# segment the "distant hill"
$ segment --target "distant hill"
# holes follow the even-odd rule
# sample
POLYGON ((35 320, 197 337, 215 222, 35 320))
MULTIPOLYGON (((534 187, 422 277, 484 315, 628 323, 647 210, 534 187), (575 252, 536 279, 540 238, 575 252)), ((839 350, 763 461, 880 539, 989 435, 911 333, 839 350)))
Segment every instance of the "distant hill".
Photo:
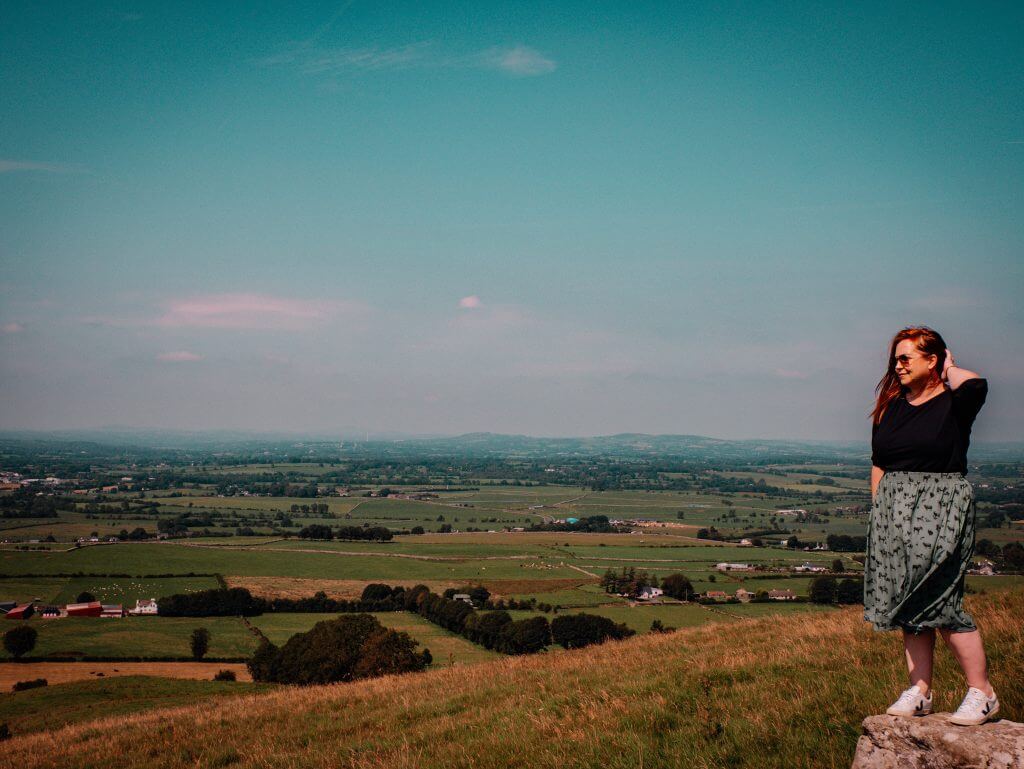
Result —
MULTIPOLYGON (((451 436, 402 436, 398 434, 329 436, 294 433, 268 433, 237 431, 184 431, 120 427, 89 430, 30 431, 0 431, 0 444, 13 443, 38 447, 52 443, 176 450, 233 451, 241 449, 326 454, 358 454, 400 457, 446 455, 540 458, 575 457, 666 457, 708 461, 835 462, 864 463, 870 459, 870 441, 822 441, 775 439, 724 439, 698 435, 655 435, 636 433, 586 437, 541 437, 480 432, 451 436)), ((971 461, 1024 461, 1024 442, 991 443, 971 442, 971 461)))
MULTIPOLYGON (((860 606, 827 613, 721 623, 663 635, 647 635, 575 651, 550 653, 347 684, 280 691, 74 725, 46 734, 16 736, 4 744, 0 765, 30 769, 49 767, 326 766, 436 769, 579 768, 727 767, 848 769, 864 716, 881 713, 906 684, 902 646, 896 633, 876 633, 862 619, 860 606)), ((1004 718, 1019 720, 1024 712, 1024 636, 1020 631, 1024 589, 967 596, 965 603, 983 631, 1004 718)), ((954 709, 966 688, 949 653, 937 654, 936 712, 954 709)))

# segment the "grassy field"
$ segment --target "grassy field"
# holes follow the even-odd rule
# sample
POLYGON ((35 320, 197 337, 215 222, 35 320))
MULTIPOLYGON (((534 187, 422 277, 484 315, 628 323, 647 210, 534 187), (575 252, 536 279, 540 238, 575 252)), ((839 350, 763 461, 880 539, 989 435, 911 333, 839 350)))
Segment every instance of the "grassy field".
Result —
MULTIPOLYGON (((875 632, 862 620, 859 606, 826 612, 809 621, 805 614, 767 617, 730 625, 743 632, 723 632, 720 625, 639 637, 569 652, 504 659, 489 663, 346 684, 276 691, 76 724, 57 730, 13 737, 0 757, 0 767, 150 767, 156 762, 170 769, 196 766, 283 767, 335 766, 505 769, 509 766, 620 769, 639 767, 727 767, 846 769, 850 764, 863 717, 881 712, 906 684, 902 645, 896 634, 875 632), (399 740, 381 724, 401 724, 399 740), (139 750, 138 734, 147 734, 146 750, 139 750)), ((1024 715, 1024 590, 966 596, 966 607, 984 629, 993 678, 1007 720, 1024 715)), ((937 655, 936 711, 950 711, 962 697, 962 678, 948 653, 937 655)))
POLYGON ((293 550, 248 549, 205 547, 173 543, 152 544, 140 543, 117 544, 87 547, 61 553, 0 552, 0 573, 15 575, 27 573, 107 573, 113 570, 130 574, 199 572, 237 575, 310 577, 383 581, 392 578, 419 579, 467 579, 475 577, 514 578, 543 573, 545 577, 566 578, 578 573, 567 567, 547 567, 547 562, 537 558, 528 561, 471 559, 448 563, 407 558, 344 555, 312 543, 300 553, 293 550))
POLYGON ((14 735, 55 730, 65 726, 91 720, 99 713, 112 717, 136 714, 159 708, 198 703, 208 704, 217 700, 242 694, 270 691, 275 685, 237 682, 225 682, 131 675, 63 683, 26 691, 0 693, 0 722, 6 722, 14 735))
MULTIPOLYGON (((23 622, 36 629, 38 636, 36 646, 29 656, 35 657, 50 656, 153 657, 172 657, 191 658, 190 637, 194 628, 207 627, 211 635, 208 657, 248 657, 256 647, 257 639, 237 617, 174 618, 149 616, 120 618, 72 617, 57 619, 42 619, 36 616, 23 622)), ((0 653, 1 659, 11 659, 4 648, 0 653)), ((15 626, 16 621, 7 621, 2 629, 15 626)))
MULTIPOLYGON (((617 623, 622 623, 639 633, 648 633, 654 620, 658 619, 666 626, 678 628, 691 628, 718 622, 725 622, 769 615, 776 616, 787 616, 797 613, 836 611, 835 607, 801 603, 774 602, 765 604, 721 604, 710 607, 697 604, 662 604, 583 607, 578 612, 605 616, 617 623)), ((529 611, 515 610, 509 612, 516 620, 543 613, 529 611)), ((550 621, 558 614, 546 614, 550 621)), ((562 613, 578 613, 574 610, 562 613)))
POLYGON ((35 600, 45 603, 67 604, 75 601, 81 592, 88 592, 104 603, 120 603, 129 609, 139 598, 158 598, 174 594, 215 588, 219 585, 214 577, 187 577, 152 579, 96 577, 53 577, 13 578, 0 578, 0 600, 30 601, 35 600))

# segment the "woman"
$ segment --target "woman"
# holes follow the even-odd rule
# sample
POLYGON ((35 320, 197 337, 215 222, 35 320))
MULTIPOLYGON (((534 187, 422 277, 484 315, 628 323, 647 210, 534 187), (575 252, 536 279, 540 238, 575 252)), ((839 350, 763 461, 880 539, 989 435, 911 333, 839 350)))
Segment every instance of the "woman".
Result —
POLYGON ((887 372, 878 385, 872 432, 872 501, 865 562, 864 617, 877 630, 902 629, 910 685, 886 712, 904 717, 931 713, 931 683, 936 629, 962 667, 970 689, 950 721, 962 725, 982 724, 998 711, 998 700, 988 679, 987 664, 980 633, 962 605, 965 577, 974 548, 975 506, 973 486, 964 478, 971 426, 987 395, 987 381, 977 373, 957 367, 940 334, 924 326, 901 329, 891 342, 887 372))

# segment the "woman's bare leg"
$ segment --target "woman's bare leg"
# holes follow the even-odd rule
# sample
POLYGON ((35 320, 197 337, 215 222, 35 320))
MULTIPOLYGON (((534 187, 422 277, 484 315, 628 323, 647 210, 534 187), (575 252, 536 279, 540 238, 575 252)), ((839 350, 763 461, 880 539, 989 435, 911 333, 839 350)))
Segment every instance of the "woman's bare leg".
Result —
POLYGON ((935 635, 934 629, 928 628, 917 634, 906 630, 902 631, 909 677, 911 685, 918 685, 923 695, 927 695, 931 688, 934 655, 935 635))
POLYGON ((969 686, 982 690, 988 696, 993 696, 993 690, 988 678, 987 661, 982 642, 980 631, 976 630, 968 632, 956 632, 946 629, 940 629, 942 637, 962 668, 969 686))

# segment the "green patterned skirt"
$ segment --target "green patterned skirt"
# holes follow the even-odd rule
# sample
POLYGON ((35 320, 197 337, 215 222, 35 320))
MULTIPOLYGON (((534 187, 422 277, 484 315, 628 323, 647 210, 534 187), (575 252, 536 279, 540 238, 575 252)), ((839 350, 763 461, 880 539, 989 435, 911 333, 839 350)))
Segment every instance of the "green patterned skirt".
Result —
POLYGON ((973 487, 961 473, 888 471, 880 479, 869 518, 864 583, 864 619, 871 622, 876 630, 894 630, 900 628, 918 633, 927 628, 944 628, 959 632, 976 630, 973 619, 962 607, 966 573, 974 550, 976 506, 973 487))

